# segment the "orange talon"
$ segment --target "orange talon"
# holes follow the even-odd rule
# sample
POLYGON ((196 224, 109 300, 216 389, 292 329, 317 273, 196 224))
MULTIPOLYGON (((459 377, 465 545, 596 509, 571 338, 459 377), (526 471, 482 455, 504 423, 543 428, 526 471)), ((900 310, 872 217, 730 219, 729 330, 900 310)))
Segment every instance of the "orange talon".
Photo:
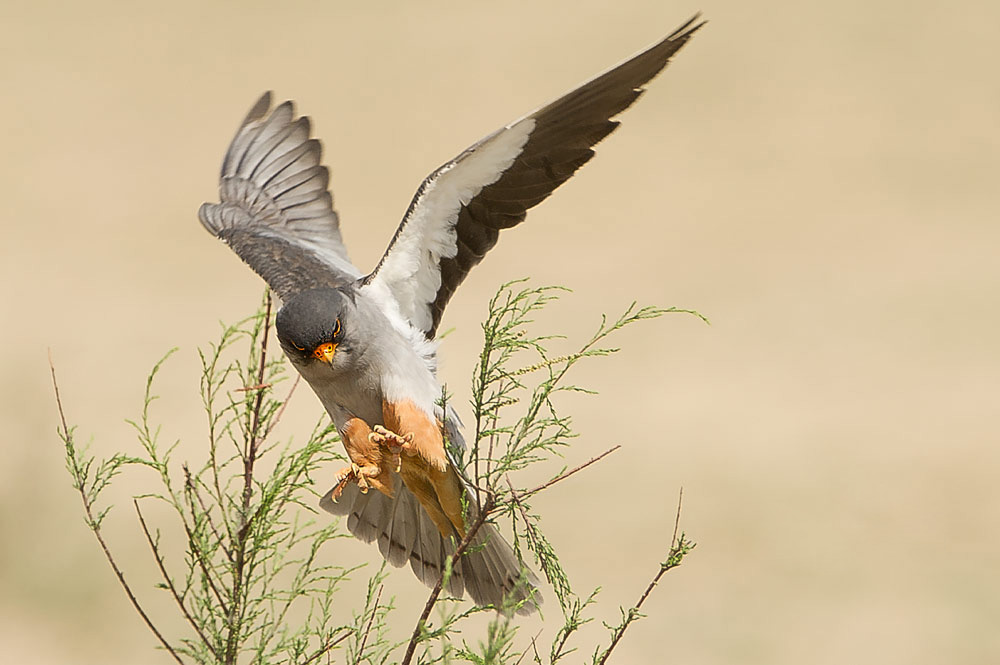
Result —
POLYGON ((393 467, 396 472, 399 472, 401 468, 401 451, 406 451, 408 455, 412 455, 416 454, 412 447, 412 443, 414 436, 412 432, 402 436, 388 429, 381 425, 376 425, 369 435, 369 440, 378 445, 384 445, 388 450, 392 456, 393 467))

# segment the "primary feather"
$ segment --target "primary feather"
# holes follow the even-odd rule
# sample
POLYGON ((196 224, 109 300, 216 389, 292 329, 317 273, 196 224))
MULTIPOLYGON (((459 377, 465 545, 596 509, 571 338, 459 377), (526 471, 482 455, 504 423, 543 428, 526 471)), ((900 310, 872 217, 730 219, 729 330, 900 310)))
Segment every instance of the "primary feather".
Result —
POLYGON ((311 288, 332 287, 353 281, 361 274, 351 262, 341 238, 338 216, 332 207, 332 198, 328 190, 328 169, 320 164, 322 148, 318 140, 310 138, 310 123, 307 117, 294 118, 293 102, 285 102, 269 113, 272 95, 263 94, 250 111, 233 140, 224 158, 220 181, 220 204, 202 204, 198 215, 205 228, 226 242, 284 300, 298 292, 311 288))
POLYGON ((611 119, 632 104, 643 92, 642 86, 657 74, 701 26, 696 16, 660 42, 548 104, 489 135, 432 173, 420 186, 380 263, 364 282, 393 295, 403 316, 426 336, 433 339, 447 303, 467 274, 497 242, 499 231, 522 223, 528 210, 544 200, 594 155, 593 147, 620 124, 611 119))

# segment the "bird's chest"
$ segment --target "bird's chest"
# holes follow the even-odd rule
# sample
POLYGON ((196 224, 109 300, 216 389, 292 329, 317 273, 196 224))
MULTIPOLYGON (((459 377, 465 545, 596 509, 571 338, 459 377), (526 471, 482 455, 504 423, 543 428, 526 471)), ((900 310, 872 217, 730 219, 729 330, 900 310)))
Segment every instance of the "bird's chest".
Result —
POLYGON ((359 418, 371 426, 382 423, 383 417, 382 409, 383 397, 379 386, 368 381, 348 378, 307 376, 303 374, 338 428, 342 429, 345 423, 352 418, 359 418))
POLYGON ((401 336, 392 333, 389 323, 371 328, 383 332, 379 336, 368 339, 366 348, 356 347, 350 363, 332 369, 320 363, 301 364, 296 367, 310 385, 340 430, 353 418, 358 418, 370 426, 385 425, 384 404, 408 404, 434 421, 435 402, 441 397, 441 388, 427 363, 401 336))

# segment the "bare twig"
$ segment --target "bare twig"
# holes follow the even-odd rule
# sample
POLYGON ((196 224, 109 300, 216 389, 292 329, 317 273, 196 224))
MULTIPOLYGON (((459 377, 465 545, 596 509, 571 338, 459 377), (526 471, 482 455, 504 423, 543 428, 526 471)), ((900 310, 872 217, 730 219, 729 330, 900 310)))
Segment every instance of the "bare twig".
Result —
MULTIPOLYGON (((491 472, 491 467, 495 462, 494 457, 494 450, 497 437, 498 412, 494 412, 491 423, 491 432, 489 442, 485 473, 485 477, 488 479, 491 472)), ((501 380, 498 392, 502 391, 504 386, 501 380)), ((479 477, 477 476, 477 484, 479 481, 479 477)))
POLYGON ((270 383, 259 383, 259 384, 251 386, 240 387, 233 389, 237 392, 244 392, 259 391, 270 388, 274 385, 270 383))
POLYGON ((595 463, 621 448, 620 443, 607 450, 601 454, 574 468, 569 470, 542 484, 532 489, 522 492, 516 494, 517 499, 525 499, 561 481, 595 463))
MULTIPOLYGON (((265 392, 261 389, 256 392, 250 427, 247 436, 244 463, 244 492, 243 499, 244 509, 248 509, 252 488, 252 475, 253 467, 261 439, 259 436, 261 411, 265 392)), ((263 385, 267 362, 267 346, 270 322, 271 304, 271 296, 269 290, 267 293, 259 362, 257 382, 258 387, 263 385)))
POLYGON ((337 645, 347 639, 352 633, 352 631, 348 630, 346 632, 336 639, 329 642, 321 647, 302 663, 301 665, 308 665, 327 653, 337 645))
MULTIPOLYGON (((531 647, 535 654, 537 660, 539 659, 536 642, 538 638, 541 634, 542 630, 539 630, 531 639, 531 647)), ((524 658, 528 653, 527 649, 524 650, 514 665, 520 665, 524 658)))
POLYGON ((292 385, 286 397, 282 402, 275 415, 270 421, 267 429, 261 439, 266 440, 280 421, 284 413, 286 408, 301 380, 301 375, 297 373, 292 385))
MULTIPOLYGON (((81 496, 88 524, 98 540, 106 559, 110 565, 133 607, 139 614, 147 626, 164 648, 173 658, 178 663, 184 663, 174 648, 163 636, 143 609, 127 582, 104 539, 99 525, 93 516, 93 507, 87 495, 85 488, 81 482, 77 488, 81 496)), ((73 439, 72 434, 67 424, 58 386, 54 365, 50 350, 49 355, 49 361, 52 380, 63 436, 68 447, 73 447, 73 439)), ((75 456, 71 461, 75 465, 75 456)))
POLYGON ((157 543, 148 528, 137 499, 132 499, 141 526, 163 579, 185 618, 201 639, 204 644, 212 653, 220 661, 221 657, 215 646, 205 635, 198 624, 189 612, 167 571, 157 543))
POLYGON ((666 562, 662 563, 659 570, 621 624, 615 631, 608 649, 603 654, 597 665, 604 665, 626 630, 632 622, 643 604, 664 574, 670 570, 680 565, 680 559, 675 558, 683 543, 678 539, 679 524, 683 495, 683 486, 679 492, 679 496, 674 528, 671 543, 670 553, 666 562))
POLYGON ((537 551, 538 545, 534 534, 534 530, 531 522, 523 505, 520 500, 521 496, 517 493, 508 477, 504 478, 511 492, 511 496, 512 500, 517 507, 525 524, 525 531, 527 535, 531 540, 534 547, 537 551))
MULTIPOLYGON (((668 558, 668 562, 661 566, 661 569, 648 586, 640 598, 635 607, 639 609, 658 582, 662 575, 671 569, 680 565, 679 562, 673 563, 668 558)), ((679 491, 678 503, 671 543, 671 555, 679 546, 678 538, 679 523, 683 496, 683 486, 679 491)))
MULTIPOLYGON (((225 505, 224 495, 221 487, 219 475, 220 466, 217 457, 217 450, 218 444, 216 430, 218 416, 212 412, 218 389, 222 387, 220 382, 218 387, 213 386, 212 378, 215 374, 216 366, 226 337, 223 337, 223 341, 215 351, 210 364, 205 368, 204 363, 203 355, 203 398, 208 417, 208 433, 210 466, 212 473, 212 485, 209 490, 214 490, 214 500, 221 506, 225 505)), ((233 541, 233 536, 227 520, 223 520, 223 525, 227 530, 228 541, 233 541)), ((227 548, 222 546, 231 563, 233 559, 232 555, 227 548)))
MULTIPOLYGON (((253 517, 249 514, 253 488, 253 471, 259 445, 260 414, 264 398, 265 390, 259 390, 256 394, 249 427, 246 436, 243 460, 244 467, 241 518, 241 526, 237 533, 237 543, 233 549, 235 558, 233 576, 232 602, 227 622, 228 637, 225 653, 225 661, 227 665, 233 665, 236 661, 239 637, 245 606, 240 600, 243 588, 246 559, 246 546, 253 517)), ((267 345, 272 301, 270 291, 267 292, 258 371, 257 384, 263 384, 267 365, 267 345)))
POLYGON ((455 551, 448 560, 448 564, 442 569, 442 573, 431 592, 412 634, 403 659, 400 665, 408 665, 411 661, 423 627, 442 591, 445 571, 449 567, 453 570, 460 558, 471 543, 476 534, 485 522, 488 516, 495 506, 495 496, 489 493, 477 517, 470 526, 455 551))
POLYGON ((378 608, 383 588, 380 584, 370 618, 367 624, 354 661, 354 665, 359 665, 367 640, 377 613, 378 608))

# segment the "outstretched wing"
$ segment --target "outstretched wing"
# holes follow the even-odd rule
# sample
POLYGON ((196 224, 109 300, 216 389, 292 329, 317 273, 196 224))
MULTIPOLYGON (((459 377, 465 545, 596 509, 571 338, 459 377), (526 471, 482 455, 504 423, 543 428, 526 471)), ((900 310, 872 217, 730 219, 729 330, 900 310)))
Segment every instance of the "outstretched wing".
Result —
POLYGON ((328 190, 329 172, 320 164, 322 148, 319 141, 310 137, 310 123, 307 117, 296 118, 292 101, 285 102, 271 111, 271 95, 269 91, 260 98, 249 112, 228 149, 221 169, 220 203, 202 205, 198 215, 205 228, 223 240, 284 299, 302 290, 325 286, 337 286, 362 276, 349 259, 341 238, 338 216, 332 208, 332 198, 328 190))
POLYGON ((700 26, 697 15, 662 41, 554 101, 479 141, 424 179, 380 263, 364 281, 380 298, 393 300, 401 316, 429 338, 433 338, 447 302, 467 274, 497 242, 499 231, 523 222, 527 210, 544 200, 595 154, 592 148, 620 124, 611 119, 632 104, 643 92, 642 86, 657 74, 700 26))

